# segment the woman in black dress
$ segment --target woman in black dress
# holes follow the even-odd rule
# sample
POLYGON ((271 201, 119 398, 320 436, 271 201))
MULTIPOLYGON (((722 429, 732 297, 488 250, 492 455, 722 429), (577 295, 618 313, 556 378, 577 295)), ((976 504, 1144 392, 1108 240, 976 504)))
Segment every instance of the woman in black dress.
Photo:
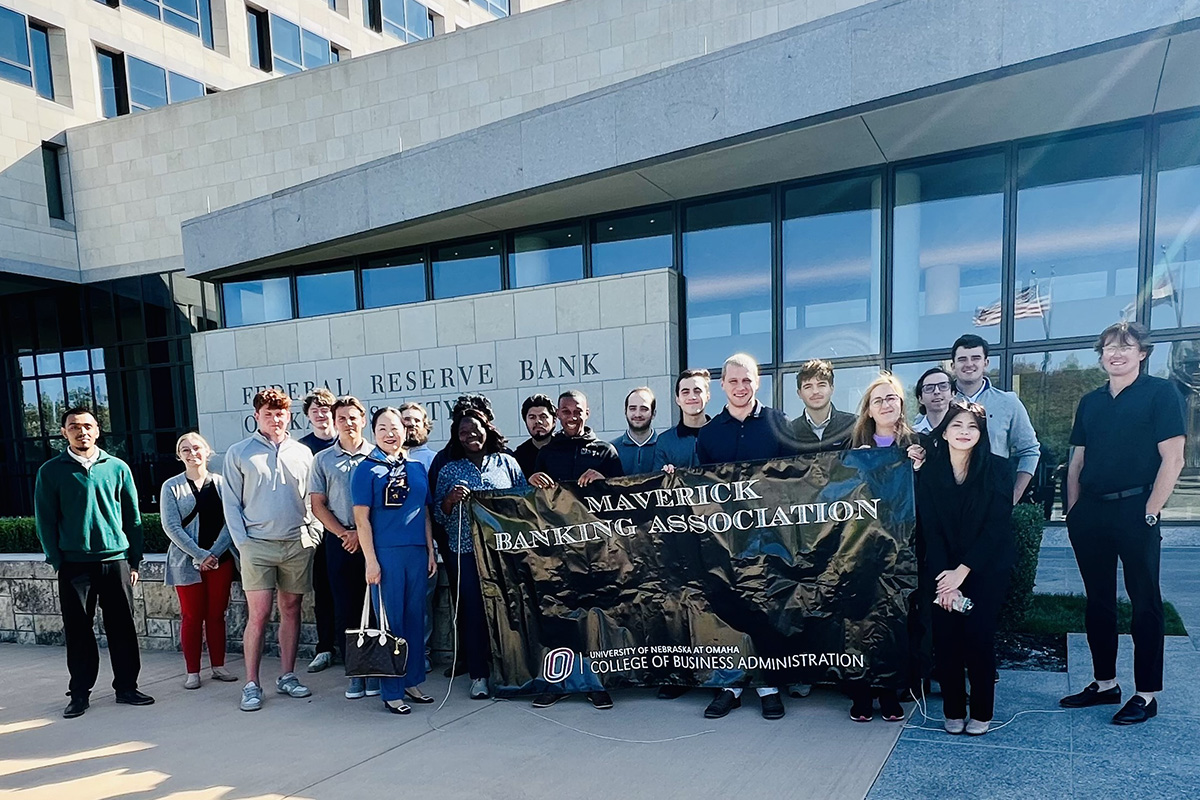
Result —
POLYGON ((930 448, 927 461, 916 480, 917 522, 926 553, 922 570, 936 594, 932 616, 935 671, 941 684, 946 732, 953 734, 983 735, 988 731, 994 708, 995 638, 996 623, 1006 592, 1015 555, 1011 526, 1013 483, 1008 460, 992 454, 989 442, 986 411, 977 404, 954 400, 941 423, 931 434, 939 446, 930 448), (971 686, 969 720, 964 670, 971 686), (968 614, 961 611, 964 598, 969 598, 973 605, 968 614))

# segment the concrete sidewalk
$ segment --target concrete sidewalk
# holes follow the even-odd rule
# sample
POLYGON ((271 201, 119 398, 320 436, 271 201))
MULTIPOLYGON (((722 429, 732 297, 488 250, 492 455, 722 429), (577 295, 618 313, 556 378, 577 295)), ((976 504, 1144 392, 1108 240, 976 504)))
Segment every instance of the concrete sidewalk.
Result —
MULTIPOLYGON (((774 723, 761 718, 755 696, 724 720, 706 721, 701 715, 710 693, 698 690, 673 701, 660 701, 648 690, 617 692, 613 711, 596 711, 580 696, 535 713, 525 701, 470 701, 466 679, 457 679, 446 707, 416 706, 410 716, 387 715, 377 699, 344 700, 344 681, 332 670, 305 677, 315 694, 304 700, 267 693, 263 710, 250 714, 237 710, 241 685, 207 681, 196 692, 182 689, 183 658, 176 654, 145 653, 141 688, 158 699, 151 708, 117 706, 108 687, 93 693, 91 709, 79 720, 61 719, 66 678, 64 649, 0 643, 0 796, 34 800, 94 800, 126 796, 199 800, 294 797, 321 800, 370 797, 487 798, 534 800, 541 798, 724 798, 748 793, 784 798, 864 798, 900 733, 900 724, 855 724, 847 718, 847 701, 835 692, 818 690, 804 700, 787 699, 787 717, 774 723)), ((441 700, 448 682, 436 670, 423 688, 441 700)), ((278 661, 264 662, 264 681, 278 674, 278 661)), ((102 655, 101 685, 110 680, 106 655, 102 655)), ((241 662, 228 665, 239 675, 241 662)))

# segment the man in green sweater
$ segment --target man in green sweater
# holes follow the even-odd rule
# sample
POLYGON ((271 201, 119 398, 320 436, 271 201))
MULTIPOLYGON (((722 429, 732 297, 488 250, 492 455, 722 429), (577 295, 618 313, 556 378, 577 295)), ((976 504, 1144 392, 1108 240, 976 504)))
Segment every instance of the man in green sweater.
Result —
POLYGON ((141 658, 133 616, 133 587, 137 582, 143 544, 136 489, 129 466, 97 447, 99 424, 90 409, 76 406, 62 414, 61 430, 69 449, 42 465, 37 474, 35 493, 36 528, 48 562, 58 573, 58 585, 70 677, 69 692, 71 699, 62 715, 67 718, 79 717, 88 709, 90 692, 98 677, 99 651, 93 628, 96 604, 102 609, 114 676, 113 686, 118 704, 149 705, 155 700, 137 690, 141 658))

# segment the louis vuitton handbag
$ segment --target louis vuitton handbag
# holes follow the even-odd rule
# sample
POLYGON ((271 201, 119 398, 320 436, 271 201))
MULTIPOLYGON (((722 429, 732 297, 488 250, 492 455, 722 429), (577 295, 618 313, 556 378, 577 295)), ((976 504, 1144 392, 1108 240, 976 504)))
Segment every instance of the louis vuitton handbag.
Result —
POLYGON ((381 589, 369 586, 364 596, 364 603, 359 628, 347 629, 345 647, 345 673, 347 677, 405 677, 408 655, 408 642, 390 632, 381 589), (379 591, 379 628, 368 627, 371 591, 379 591))

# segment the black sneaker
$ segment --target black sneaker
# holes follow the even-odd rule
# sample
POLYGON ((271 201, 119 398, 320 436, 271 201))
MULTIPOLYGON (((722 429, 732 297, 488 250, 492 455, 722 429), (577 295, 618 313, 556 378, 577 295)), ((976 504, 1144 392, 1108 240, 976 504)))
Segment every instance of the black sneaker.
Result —
POLYGON ((151 705, 155 702, 154 698, 135 689, 116 693, 116 703, 139 706, 151 705))
POLYGON ((63 717, 68 719, 82 716, 89 707, 90 704, 87 696, 73 696, 62 713, 63 717))
POLYGON ((586 695, 588 699, 592 704, 594 708, 604 710, 613 708, 613 702, 611 697, 607 691, 598 691, 596 692, 590 692, 586 695))
POLYGON ((770 720, 781 719, 785 714, 785 708, 780 695, 778 692, 762 696, 760 697, 762 718, 770 720))
POLYGON ((548 708, 566 697, 568 695, 545 692, 535 697, 532 703, 532 708, 548 708))
POLYGON ((721 689, 717 694, 704 711, 704 717, 710 719, 721 718, 725 716, 732 710, 741 706, 741 700, 740 696, 736 696, 733 692, 726 689, 721 689))
POLYGON ((1092 682, 1081 692, 1061 698, 1059 702, 1060 706, 1068 708, 1083 708, 1097 705, 1112 704, 1121 704, 1121 691, 1119 685, 1104 691, 1100 691, 1097 682, 1092 682))

